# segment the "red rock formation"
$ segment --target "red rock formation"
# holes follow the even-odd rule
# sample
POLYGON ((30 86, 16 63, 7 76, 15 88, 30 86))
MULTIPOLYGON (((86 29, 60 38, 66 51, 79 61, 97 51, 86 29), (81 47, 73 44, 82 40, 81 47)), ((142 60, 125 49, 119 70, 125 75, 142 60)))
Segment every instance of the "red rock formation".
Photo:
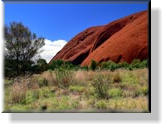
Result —
POLYGON ((66 61, 70 61, 75 64, 81 64, 82 66, 89 65, 92 59, 98 62, 99 62, 111 60, 118 63, 119 62, 123 62, 125 61, 129 63, 134 59, 147 59, 148 55, 148 13, 147 11, 143 11, 138 13, 137 13, 115 21, 103 26, 91 27, 80 33, 71 40, 65 45, 61 51, 59 51, 51 61, 54 60, 61 59, 66 61))

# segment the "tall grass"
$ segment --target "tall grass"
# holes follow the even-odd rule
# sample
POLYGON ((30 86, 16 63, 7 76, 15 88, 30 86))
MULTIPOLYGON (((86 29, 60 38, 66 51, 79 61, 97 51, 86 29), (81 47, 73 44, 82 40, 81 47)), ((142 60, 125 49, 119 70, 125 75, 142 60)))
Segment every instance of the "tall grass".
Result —
POLYGON ((11 91, 11 97, 10 95, 11 99, 11 103, 15 104, 20 103, 25 103, 26 96, 27 90, 27 88, 24 84, 23 82, 21 86, 18 82, 16 83, 14 83, 14 84, 11 91))
POLYGON ((64 70, 58 69, 60 70, 49 71, 39 74, 34 75, 30 78, 21 78, 15 81, 13 85, 5 87, 5 110, 14 111, 39 111, 43 112, 56 111, 96 111, 106 111, 110 110, 123 111, 138 111, 143 112, 148 110, 147 104, 148 86, 147 80, 148 80, 148 69, 140 69, 131 71, 123 69, 112 71, 107 70, 99 71, 87 71, 77 70, 79 71, 64 70), (40 78, 43 81, 39 82, 40 78), (43 80, 47 80, 46 82, 43 80))

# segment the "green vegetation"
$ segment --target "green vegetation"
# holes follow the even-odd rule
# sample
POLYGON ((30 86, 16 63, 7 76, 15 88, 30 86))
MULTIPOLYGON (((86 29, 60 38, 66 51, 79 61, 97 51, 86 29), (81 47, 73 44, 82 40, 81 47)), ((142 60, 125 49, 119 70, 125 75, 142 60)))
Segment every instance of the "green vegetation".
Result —
POLYGON ((85 71, 92 70, 108 70, 113 71, 117 69, 125 69, 132 70, 136 69, 145 68, 147 67, 147 60, 139 61, 141 60, 135 59, 131 64, 125 63, 127 62, 118 63, 118 64, 114 62, 111 61, 98 63, 96 61, 92 60, 90 66, 86 66, 80 67, 82 66, 72 64, 72 62, 59 60, 55 60, 53 61, 49 64, 48 64, 47 68, 51 70, 59 69, 70 70, 76 70, 74 71, 81 70, 87 70, 85 71))
POLYGON ((85 88, 83 86, 79 86, 78 85, 74 86, 70 86, 69 89, 70 91, 75 92, 81 93, 85 91, 85 88))
POLYGON ((28 73, 34 72, 33 66, 34 64, 33 57, 35 57, 38 53, 39 49, 44 45, 44 38, 37 38, 36 34, 31 32, 30 30, 21 23, 12 22, 9 26, 5 26, 5 67, 5 76, 10 77, 18 76, 20 75, 24 75, 28 73))
POLYGON ((72 76, 73 72, 68 70, 62 70, 64 69, 60 70, 56 70, 55 73, 56 80, 58 87, 64 88, 69 87, 70 84, 72 84, 73 78, 72 80, 73 74, 72 76))
POLYGON ((114 112, 124 111, 133 112, 148 112, 148 101, 147 97, 148 93, 148 79, 147 60, 142 61, 135 59, 129 64, 125 62, 117 63, 111 61, 105 62, 97 62, 93 59, 90 65, 82 67, 78 65, 74 65, 73 62, 58 60, 54 60, 48 64, 44 59, 39 59, 35 58, 39 53, 40 48, 44 45, 44 38, 39 38, 21 23, 12 22, 9 26, 5 26, 5 61, 4 66, 5 80, 4 84, 5 88, 4 112, 65 112, 69 111, 80 112, 80 111, 91 112, 105 111, 114 112))
POLYGON ((111 84, 111 80, 109 80, 109 79, 104 76, 106 75, 101 74, 99 75, 98 75, 93 79, 92 84, 92 85, 95 89, 95 91, 98 97, 101 98, 107 98, 108 97, 108 93, 107 92, 111 84))
POLYGON ((113 98, 114 97, 121 97, 122 95, 122 89, 118 88, 113 88, 108 91, 109 97, 113 98))
POLYGON ((97 66, 97 65, 96 61, 92 60, 91 63, 90 68, 92 69, 90 70, 95 70, 97 66))
POLYGON ((41 74, 35 74, 30 78, 21 77, 20 79, 13 81, 5 80, 5 104, 4 111, 7 112, 74 112, 96 112, 100 111, 119 112, 119 111, 126 112, 148 112, 148 101, 147 97, 148 93, 148 69, 138 69, 131 71, 123 69, 120 69, 113 72, 109 71, 73 71, 68 70, 64 71, 57 70, 51 71, 47 71, 41 74), (114 79, 118 77, 120 79, 114 79))

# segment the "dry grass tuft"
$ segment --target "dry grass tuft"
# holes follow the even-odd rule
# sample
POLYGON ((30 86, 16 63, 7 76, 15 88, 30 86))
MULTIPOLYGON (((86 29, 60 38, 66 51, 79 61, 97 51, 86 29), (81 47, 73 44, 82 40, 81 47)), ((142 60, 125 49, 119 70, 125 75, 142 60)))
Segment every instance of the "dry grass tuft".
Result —
POLYGON ((20 103, 24 103, 25 101, 27 89, 26 84, 24 82, 21 84, 18 82, 14 83, 14 84, 11 91, 11 100, 13 104, 20 103))

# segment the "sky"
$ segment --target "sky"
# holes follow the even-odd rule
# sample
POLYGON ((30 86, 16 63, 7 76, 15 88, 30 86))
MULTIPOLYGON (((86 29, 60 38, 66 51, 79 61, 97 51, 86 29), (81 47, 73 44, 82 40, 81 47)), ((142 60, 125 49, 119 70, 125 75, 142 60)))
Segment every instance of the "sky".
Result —
POLYGON ((46 45, 41 49, 43 49, 43 53, 41 53, 41 57, 47 60, 47 63, 67 42, 77 34, 82 31, 89 27, 100 25, 103 25, 125 16, 147 9, 147 3, 129 4, 131 3, 125 4, 70 4, 51 4, 47 3, 33 4, 18 4, 5 3, 5 16, 4 14, 5 20, 5 25, 9 25, 13 21, 17 22, 21 22, 33 32, 37 34, 38 37, 44 37, 45 39, 45 43, 46 45))

